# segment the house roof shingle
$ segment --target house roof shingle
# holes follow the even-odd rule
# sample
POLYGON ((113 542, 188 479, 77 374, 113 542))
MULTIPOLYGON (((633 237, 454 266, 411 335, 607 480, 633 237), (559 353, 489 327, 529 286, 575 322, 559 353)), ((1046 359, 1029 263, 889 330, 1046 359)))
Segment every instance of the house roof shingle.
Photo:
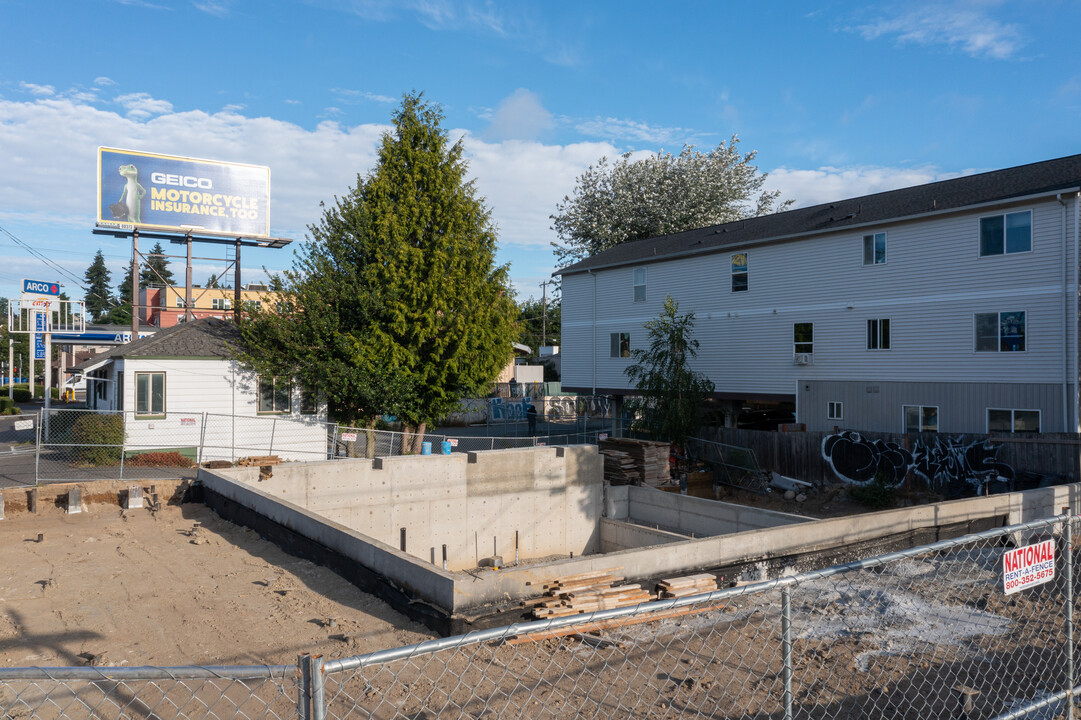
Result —
POLYGON ((240 338, 239 330, 233 322, 216 318, 206 318, 163 329, 153 335, 110 349, 74 366, 72 370, 86 370, 99 366, 103 361, 114 358, 149 357, 227 358, 232 356, 232 347, 238 343, 240 338))
POLYGON ((727 247, 861 226, 1000 201, 1081 187, 1081 154, 1067 157, 858 197, 656 237, 626 242, 556 271, 555 275, 568 275, 593 269, 637 263, 670 257, 715 252, 727 247))

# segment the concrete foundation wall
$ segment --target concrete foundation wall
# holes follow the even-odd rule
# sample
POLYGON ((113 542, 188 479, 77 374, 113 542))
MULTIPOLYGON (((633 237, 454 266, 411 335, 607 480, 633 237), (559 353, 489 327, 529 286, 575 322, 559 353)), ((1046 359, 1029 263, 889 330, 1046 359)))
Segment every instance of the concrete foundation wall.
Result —
POLYGON ((606 518, 602 518, 600 523, 601 543, 601 552, 606 553, 684 541, 691 539, 687 535, 650 528, 640 525, 606 518))
POLYGON ((627 486, 628 492, 627 519, 632 522, 661 528, 698 537, 714 536, 807 522, 814 519, 799 515, 665 492, 647 487, 627 486))
POLYGON ((515 558, 515 532, 521 559, 598 552, 600 545, 599 518, 602 506, 601 460, 595 446, 530 448, 430 456, 406 456, 365 460, 347 460, 275 466, 271 478, 258 482, 258 468, 239 468, 217 471, 222 475, 256 487, 261 492, 303 508, 399 550, 404 527, 406 552, 421 560, 442 565, 442 545, 447 545, 448 570, 476 567, 478 559, 500 554, 509 563, 515 558))

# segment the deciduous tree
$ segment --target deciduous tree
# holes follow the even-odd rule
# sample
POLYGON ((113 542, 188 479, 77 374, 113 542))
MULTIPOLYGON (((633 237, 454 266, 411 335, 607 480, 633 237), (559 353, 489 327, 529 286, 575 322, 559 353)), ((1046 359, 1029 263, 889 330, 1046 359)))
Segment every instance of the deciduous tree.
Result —
POLYGON ((507 267, 495 265, 496 237, 488 209, 468 180, 461 142, 451 142, 441 126, 442 112, 417 94, 409 94, 393 116, 393 129, 383 136, 376 167, 347 194, 325 208, 321 220, 309 228, 311 239, 291 269, 271 279, 271 290, 284 298, 282 314, 258 313, 241 325, 246 347, 241 360, 258 372, 292 376, 325 392, 340 423, 371 424, 378 415, 390 412, 418 430, 416 450, 426 425, 456 409, 461 398, 484 390, 511 356, 515 307, 508 291, 507 267))
POLYGON ((765 214, 786 209, 792 201, 780 202, 780 192, 762 190, 766 176, 753 163, 756 153, 739 154, 738 137, 734 135, 728 143, 723 142, 707 153, 700 153, 692 146, 685 146, 678 156, 662 152, 633 162, 629 153, 611 163, 604 157, 579 177, 572 195, 564 197, 551 219, 560 241, 552 243, 560 265, 575 262, 626 241, 668 234, 765 214))

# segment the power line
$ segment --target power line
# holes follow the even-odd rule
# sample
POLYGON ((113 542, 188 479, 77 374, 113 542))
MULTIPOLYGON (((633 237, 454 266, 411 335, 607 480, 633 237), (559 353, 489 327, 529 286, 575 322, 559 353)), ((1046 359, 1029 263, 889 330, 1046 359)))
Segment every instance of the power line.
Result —
POLYGON ((91 292, 83 283, 83 280, 76 276, 41 253, 33 247, 24 242, 2 226, 0 226, 0 233, 8 237, 17 245, 30 253, 52 269, 58 272, 66 278, 69 279, 85 293, 85 295, 92 295, 101 299, 111 306, 116 307, 122 304, 118 302, 113 298, 109 296, 103 297, 100 294, 91 292))

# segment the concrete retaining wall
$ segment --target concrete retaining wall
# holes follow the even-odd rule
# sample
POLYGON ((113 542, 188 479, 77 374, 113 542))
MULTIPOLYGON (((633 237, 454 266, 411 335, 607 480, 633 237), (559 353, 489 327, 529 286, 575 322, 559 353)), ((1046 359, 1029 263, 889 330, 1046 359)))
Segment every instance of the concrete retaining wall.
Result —
POLYGON ((628 494, 627 517, 629 521, 698 537, 714 536, 807 522, 814 519, 793 514, 665 492, 653 488, 627 485, 628 494))
POLYGON ((601 541, 601 552, 606 553, 684 541, 691 539, 687 535, 650 528, 627 522, 602 518, 600 523, 601 541))
POLYGON ((543 447, 431 456, 404 456, 366 460, 345 460, 275 466, 271 478, 259 482, 257 468, 232 468, 217 472, 397 549, 401 548, 401 531, 405 529, 405 551, 420 560, 442 564, 442 546, 446 544, 449 570, 477 567, 478 559, 500 554, 509 563, 515 556, 515 533, 521 559, 560 555, 596 553, 601 548, 598 522, 602 507, 601 459, 594 445, 565 447, 543 447))

